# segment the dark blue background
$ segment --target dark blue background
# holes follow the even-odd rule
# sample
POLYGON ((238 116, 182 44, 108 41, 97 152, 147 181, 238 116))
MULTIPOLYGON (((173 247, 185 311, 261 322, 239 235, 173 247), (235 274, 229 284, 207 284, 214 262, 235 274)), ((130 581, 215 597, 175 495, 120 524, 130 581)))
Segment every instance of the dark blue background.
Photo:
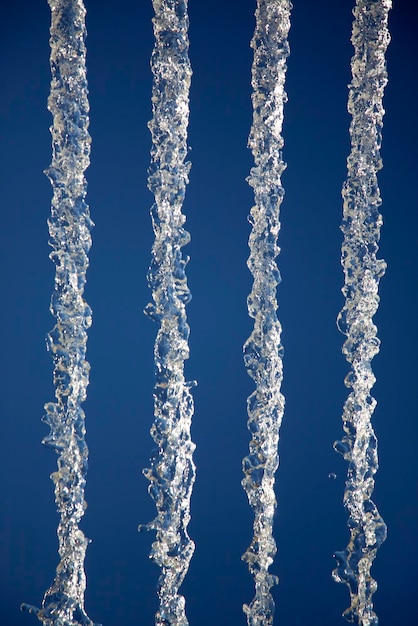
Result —
MULTIPOLYGON (((342 304, 340 254, 341 189, 349 150, 347 88, 350 77, 352 0, 295 0, 291 28, 284 133, 287 170, 283 177, 286 194, 282 209, 279 264, 283 277, 278 294, 283 329, 286 408, 280 443, 281 465, 278 472, 276 534, 279 552, 273 569, 282 579, 275 591, 277 624, 288 626, 345 624, 340 615, 348 605, 348 590, 332 582, 333 550, 345 548, 348 536, 342 498, 346 464, 331 446, 341 435, 341 409, 347 393, 342 380, 349 369, 340 352, 343 340, 334 323, 342 304)), ((155 586, 158 570, 147 558, 152 536, 137 534, 137 525, 153 519, 154 507, 141 472, 154 445, 148 433, 152 421, 153 343, 157 328, 141 312, 151 297, 145 279, 153 237, 148 210, 153 200, 147 189, 151 76, 148 63, 153 44, 150 1, 86 0, 92 147, 88 199, 95 224, 86 297, 95 314, 87 349, 92 368, 86 409, 90 466, 86 495, 89 506, 81 528, 94 540, 88 550, 86 607, 90 617, 108 626, 152 624, 156 605, 155 586)), ((254 388, 242 364, 242 345, 252 329, 245 307, 252 280, 246 265, 251 191, 245 180, 252 162, 246 143, 251 122, 249 42, 254 25, 254 0, 190 0, 190 55, 194 71, 191 93, 190 136, 192 171, 184 208, 192 240, 186 251, 193 258, 187 270, 193 299, 188 308, 191 354, 186 376, 197 379, 193 433, 197 471, 190 530, 197 547, 183 590, 191 626, 245 624, 240 605, 252 599, 252 581, 240 557, 250 541, 252 517, 241 487, 241 459, 247 452, 246 397, 254 388)), ((42 170, 50 164, 50 115, 45 106, 49 89, 49 8, 46 1, 2 0, 0 15, 1 284, 0 331, 1 393, 0 622, 6 626, 34 625, 36 618, 18 613, 21 601, 39 605, 57 566, 56 514, 50 477, 57 459, 39 443, 48 430, 40 421, 44 403, 53 399, 51 362, 43 338, 54 322, 48 310, 54 267, 48 258, 47 229, 51 188, 42 170)), ((383 347, 373 366, 378 379, 373 394, 379 399, 373 422, 379 439, 380 466, 374 497, 388 526, 389 535, 372 568, 379 585, 374 602, 382 625, 416 625, 416 591, 418 498, 417 443, 417 147, 417 6, 407 0, 397 0, 390 16, 392 39, 387 55, 390 80, 385 94, 384 169, 379 176, 383 202, 382 256, 389 264, 381 285, 381 306, 376 318, 383 347)))

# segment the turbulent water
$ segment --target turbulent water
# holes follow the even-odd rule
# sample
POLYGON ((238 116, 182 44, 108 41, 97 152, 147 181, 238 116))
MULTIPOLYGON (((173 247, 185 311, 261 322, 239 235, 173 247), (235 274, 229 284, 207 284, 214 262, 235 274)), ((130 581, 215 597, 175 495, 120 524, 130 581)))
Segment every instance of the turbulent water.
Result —
POLYGON ((53 116, 52 135, 53 159, 47 174, 54 190, 49 222, 50 244, 53 249, 50 255, 56 266, 55 285, 51 302, 51 311, 57 320, 55 326, 48 336, 48 346, 54 362, 54 379, 56 402, 47 404, 44 420, 50 427, 50 433, 43 441, 58 453, 58 470, 51 475, 55 485, 55 498, 60 517, 58 532, 60 560, 53 583, 45 593, 41 610, 23 604, 22 609, 35 612, 45 626, 68 626, 93 625, 84 610, 85 575, 84 560, 88 541, 78 526, 85 509, 84 492, 88 452, 85 440, 85 416, 80 404, 85 400, 88 381, 89 365, 85 359, 87 335, 86 331, 91 323, 91 311, 83 296, 88 259, 87 255, 91 245, 90 230, 92 226, 88 207, 85 202, 86 184, 84 173, 89 164, 90 145, 85 57, 85 10, 82 0, 49 0, 52 16, 50 33, 52 81, 48 107, 53 116))
POLYGON ((248 266, 254 278, 252 291, 248 298, 248 313, 254 320, 254 330, 244 346, 244 360, 248 373, 255 381, 256 389, 248 399, 248 426, 251 436, 249 455, 243 459, 244 478, 242 483, 254 513, 253 540, 242 558, 247 562, 255 583, 255 596, 249 606, 244 605, 248 626, 268 626, 273 622, 274 604, 269 590, 278 580, 268 572, 277 550, 272 531, 276 502, 274 491, 275 473, 279 463, 278 454, 279 431, 284 409, 284 399, 280 391, 282 376, 281 326, 277 318, 276 288, 281 279, 275 260, 279 252, 277 239, 280 227, 279 212, 284 193, 280 177, 285 167, 281 153, 283 142, 282 136, 283 108, 286 97, 284 89, 286 62, 289 51, 287 37, 290 26, 291 3, 287 0, 257 0, 255 33, 251 43, 254 53, 252 80, 253 123, 249 140, 255 163, 248 180, 254 191, 255 203, 249 217, 252 228, 249 241, 250 253, 248 266))
POLYGON ((149 189, 154 193, 155 201, 151 211, 155 239, 148 279, 154 302, 146 307, 146 313, 160 324, 154 350, 156 381, 154 396, 155 421, 150 432, 157 446, 151 461, 151 467, 143 472, 150 481, 149 492, 156 504, 157 514, 155 520, 139 528, 156 530, 156 539, 152 546, 151 557, 162 568, 158 583, 159 607, 156 617, 157 626, 186 626, 185 601, 178 591, 187 571, 195 546, 186 530, 190 519, 190 501, 195 475, 195 468, 192 456, 195 447, 191 440, 190 431, 193 409, 193 400, 189 389, 195 383, 184 381, 184 362, 189 356, 188 342, 189 332, 185 307, 190 298, 185 271, 188 258, 183 258, 181 249, 189 240, 189 234, 183 227, 185 220, 182 210, 190 164, 186 162, 191 68, 188 56, 188 29, 187 0, 153 0, 155 15, 153 22, 155 41, 151 62, 153 77, 152 103, 154 116, 149 125, 152 136, 152 160, 149 179, 149 189))
POLYGON ((340 329, 347 337, 342 349, 352 369, 344 381, 351 391, 345 404, 343 418, 345 437, 334 446, 349 463, 344 500, 349 516, 350 539, 346 549, 335 554, 338 565, 333 574, 334 580, 348 584, 352 605, 343 613, 346 618, 363 626, 374 626, 378 621, 373 609, 372 596, 377 586, 370 572, 378 548, 386 537, 386 527, 371 497, 374 487, 374 475, 378 469, 377 442, 370 419, 377 403, 370 393, 375 380, 371 367, 371 360, 378 351, 380 343, 376 335, 377 330, 372 320, 379 304, 378 283, 386 268, 385 261, 376 258, 382 220, 378 208, 381 202, 376 173, 381 167, 380 151, 383 114, 382 97, 387 80, 385 54, 389 39, 387 24, 391 0, 357 0, 354 15, 352 41, 355 51, 352 60, 352 81, 350 86, 348 109, 352 116, 350 131, 352 148, 348 161, 348 176, 343 189, 344 208, 342 227, 344 238, 342 249, 342 261, 345 277, 343 290, 346 300, 338 321, 340 329))

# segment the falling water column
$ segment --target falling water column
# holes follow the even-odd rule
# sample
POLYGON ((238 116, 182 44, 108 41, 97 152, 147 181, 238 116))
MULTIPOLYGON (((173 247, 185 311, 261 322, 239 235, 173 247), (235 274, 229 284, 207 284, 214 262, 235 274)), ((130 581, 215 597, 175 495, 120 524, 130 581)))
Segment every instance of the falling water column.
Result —
POLYGON ((377 550, 386 537, 386 527, 371 497, 374 487, 374 475, 378 469, 377 440, 370 420, 377 401, 369 394, 375 380, 371 367, 371 360, 378 351, 380 343, 376 335, 377 330, 372 320, 379 304, 378 283, 386 268, 385 262, 376 258, 382 220, 378 209, 381 203, 376 173, 382 167, 380 155, 382 123, 384 111, 382 104, 383 93, 387 81, 385 54, 389 39, 387 23, 391 0, 357 0, 354 15, 352 41, 355 51, 352 60, 352 80, 349 92, 348 109, 352 116, 350 131, 352 148, 348 161, 348 176, 343 189, 344 203, 342 229, 344 236, 342 248, 342 264, 345 276, 343 291, 345 303, 338 320, 340 330, 347 336, 342 350, 352 368, 344 382, 351 391, 344 406, 343 421, 345 436, 333 445, 349 463, 344 499, 344 503, 349 513, 350 540, 346 549, 335 554, 338 564, 333 573, 334 580, 348 584, 352 605, 342 614, 349 620, 364 626, 371 626, 379 623, 373 609, 372 596, 377 586, 370 572, 377 550))
POLYGON ((152 136, 152 160, 148 185, 156 200, 151 211, 155 239, 148 279, 154 302, 146 307, 146 313, 160 324, 154 350, 156 381, 154 396, 154 408, 155 420, 150 433, 158 446, 151 460, 151 468, 143 471, 150 481, 149 492, 156 504, 157 516, 152 522, 139 528, 156 530, 156 540, 152 545, 151 557, 162 569, 158 583, 159 609, 156 615, 156 626, 186 626, 185 601, 178 591, 187 571, 195 546, 186 530, 190 519, 190 500, 195 474, 192 456, 195 447, 191 440, 190 430, 193 411, 193 400, 189 388, 195 383, 185 382, 184 361, 189 357, 188 338, 189 334, 185 306, 190 300, 185 271, 188 258, 183 258, 181 248, 191 239, 183 226, 185 219, 182 210, 190 164, 186 161, 191 69, 188 54, 188 29, 187 0, 153 0, 155 15, 153 19, 155 43, 151 61, 153 76, 152 104, 153 118, 149 125, 152 136))
POLYGON ((56 266, 55 283, 50 309, 56 320, 56 325, 48 336, 48 347, 53 356, 55 394, 57 402, 46 404, 46 415, 43 419, 50 427, 50 433, 43 441, 58 453, 58 470, 51 475, 55 485, 55 498, 60 517, 58 532, 60 560, 52 586, 46 591, 40 611, 25 604, 22 608, 36 613, 45 626, 75 626, 93 624, 84 611, 85 576, 84 561, 88 541, 78 526, 85 509, 84 492, 88 452, 85 440, 85 416, 80 404, 85 400, 88 381, 89 365, 85 359, 87 335, 86 331, 91 323, 91 310, 83 298, 92 223, 85 200, 86 184, 84 173, 89 164, 90 145, 85 57, 85 10, 82 0, 48 0, 53 14, 50 32, 52 81, 48 107, 54 117, 51 129, 53 154, 51 167, 46 172, 54 189, 49 223, 50 243, 53 249, 50 255, 56 266))
POLYGON ((248 373, 256 382, 256 389, 248 398, 248 427, 252 435, 249 455, 243 459, 244 478, 242 482, 255 516, 253 527, 253 539, 243 558, 247 562, 255 583, 255 596, 250 605, 244 605, 248 626, 267 626, 273 623, 274 602, 269 590, 278 580, 267 571, 277 551, 273 534, 273 521, 276 505, 274 490, 275 473, 279 463, 278 452, 279 431, 284 409, 284 399, 281 393, 282 367, 281 325, 277 318, 276 288, 281 279, 275 260, 279 252, 277 241, 280 226, 279 211, 284 192, 281 182, 281 175, 285 168, 281 153, 283 142, 282 136, 283 108, 286 97, 284 86, 289 47, 287 37, 290 26, 291 3, 287 0, 257 0, 255 33, 251 44, 254 50, 252 81, 253 123, 249 140, 255 163, 248 181, 254 190, 255 204, 250 213, 251 232, 249 240, 250 254, 248 265, 254 279, 252 291, 248 298, 248 313, 254 320, 254 330, 244 346, 244 360, 248 373))

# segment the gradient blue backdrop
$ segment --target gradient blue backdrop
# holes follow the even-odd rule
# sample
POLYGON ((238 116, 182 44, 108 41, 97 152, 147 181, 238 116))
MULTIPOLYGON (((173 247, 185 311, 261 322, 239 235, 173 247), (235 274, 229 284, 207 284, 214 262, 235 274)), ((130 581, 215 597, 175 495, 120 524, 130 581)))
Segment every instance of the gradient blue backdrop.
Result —
MULTIPOLYGON (((92 147, 88 199, 95 224, 86 297, 95 314, 87 349, 92 368, 86 409, 90 466, 86 495, 89 506, 81 527, 94 540, 88 550, 86 607, 91 618, 108 626, 152 624, 156 607, 155 586, 158 570, 147 558, 152 536, 137 534, 137 525, 153 519, 154 507, 141 474, 153 445, 148 431, 152 421, 153 343, 157 327, 141 314, 150 297, 145 277, 153 238, 149 215, 152 198, 147 189, 151 76, 148 63, 153 44, 151 0, 86 0, 92 147)), ((295 0, 291 28, 284 132, 287 169, 283 177, 286 194, 282 208, 280 314, 283 327, 286 409, 280 440, 281 465, 277 477, 278 508, 276 534, 279 552, 273 569, 282 579, 275 591, 277 624, 327 626, 345 623, 340 615, 348 605, 348 590, 332 582, 333 550, 345 548, 348 536, 342 498, 346 464, 331 446, 341 435, 341 409, 347 392, 342 383, 348 368, 341 354, 342 340, 334 321, 342 305, 340 255, 341 191, 349 149, 347 97, 353 0, 295 0)), ((193 298, 188 310, 191 332, 187 377, 197 379, 193 433, 197 471, 190 530, 197 547, 184 587, 191 626, 245 624, 240 605, 252 598, 252 582, 240 557, 250 541, 252 517, 241 487, 241 459, 247 451, 246 398, 253 388, 242 364, 242 345, 252 329, 245 307, 252 280, 246 266, 251 190, 244 181, 252 162, 246 143, 251 122, 249 41, 254 27, 254 0, 190 0, 190 55, 194 71, 191 93, 190 137, 192 169, 184 211, 192 237, 188 275, 193 298)), ((51 357, 45 352, 44 337, 54 322, 48 310, 54 267, 48 256, 46 225, 52 190, 42 170, 50 164, 50 115, 46 108, 49 85, 49 8, 45 0, 2 0, 0 6, 0 204, 1 208, 0 407, 1 412, 0 623, 9 626, 36 624, 35 618, 18 612, 21 601, 39 605, 57 566, 56 514, 50 477, 57 458, 39 443, 48 430, 40 421, 44 403, 53 399, 51 357)), ((376 317, 383 349, 375 360, 377 408, 373 422, 379 439, 380 465, 374 497, 389 528, 388 540, 380 550, 373 571, 380 585, 374 601, 382 626, 417 624, 416 586, 418 501, 417 362, 417 98, 418 24, 416 3, 396 0, 389 19, 392 39, 387 56, 390 81, 385 94, 384 169, 380 174, 384 221, 380 251, 389 268, 381 283, 381 307, 376 317)))

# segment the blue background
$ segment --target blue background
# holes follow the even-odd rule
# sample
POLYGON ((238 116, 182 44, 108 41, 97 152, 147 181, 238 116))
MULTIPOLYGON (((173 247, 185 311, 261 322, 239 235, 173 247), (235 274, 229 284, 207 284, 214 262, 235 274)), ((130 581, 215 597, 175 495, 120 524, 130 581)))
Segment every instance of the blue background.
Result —
MULTIPOLYGON (((148 60, 152 51, 151 2, 86 0, 92 151, 88 180, 88 199, 95 224, 86 296, 95 316, 87 344, 92 376, 85 405, 90 462, 86 496, 89 507, 81 525, 93 542, 88 549, 86 606, 89 617, 108 626, 152 624, 157 604, 155 590, 158 569, 147 557, 153 536, 137 533, 137 525, 153 519, 154 507, 141 474, 153 446, 149 431, 152 420, 153 344, 157 328, 141 312, 151 297, 145 279, 153 238, 149 214, 152 198, 147 188, 151 77, 148 60)), ((272 571, 281 578, 275 590, 276 622, 287 626, 344 624, 341 612, 349 605, 347 588, 332 581, 333 551, 346 547, 348 533, 342 500, 346 463, 331 447, 341 435, 341 409, 347 393, 342 381, 349 368, 340 352, 343 340, 334 323, 342 304, 340 254, 341 189, 349 150, 347 88, 350 77, 352 0, 294 0, 284 128, 286 169, 279 264, 284 279, 278 290, 285 351, 283 390, 287 401, 280 442, 281 463, 277 476, 278 509, 275 532, 279 551, 272 571)), ((253 160, 245 145, 251 123, 249 42, 254 26, 254 0, 191 0, 190 55, 194 71, 191 93, 190 136, 192 171, 184 208, 192 241, 185 251, 192 258, 187 271, 193 299, 188 308, 191 356, 186 368, 188 379, 197 378, 193 432, 197 473, 189 531, 197 546, 184 587, 191 626, 245 624, 240 605, 253 597, 252 581, 240 557, 250 541, 252 518, 241 484, 241 459, 247 452, 246 398, 253 388, 242 362, 242 345, 252 329, 245 306, 252 279, 246 267, 251 190, 245 181, 253 160)), ((34 617, 18 613, 21 601, 39 605, 57 566, 56 514, 50 477, 57 459, 39 444, 48 429, 40 421, 44 403, 53 399, 52 366, 43 338, 54 323, 48 309, 55 267, 48 258, 47 229, 51 188, 42 170, 50 164, 50 115, 45 106, 49 89, 49 7, 45 1, 2 0, 0 11, 0 204, 1 208, 0 407, 1 430, 0 585, 0 623, 9 626, 36 624, 34 617)), ((381 625, 416 625, 417 524, 418 520, 417 417, 417 125, 418 8, 414 2, 397 0, 390 14, 391 43, 387 54, 389 81, 386 91, 382 172, 379 177, 383 201, 382 255, 389 267, 380 285, 381 306, 375 318, 383 346, 373 365, 377 378, 374 393, 379 402, 373 421, 379 440, 380 465, 374 498, 388 526, 389 535, 372 568, 379 585, 374 601, 381 625)))

